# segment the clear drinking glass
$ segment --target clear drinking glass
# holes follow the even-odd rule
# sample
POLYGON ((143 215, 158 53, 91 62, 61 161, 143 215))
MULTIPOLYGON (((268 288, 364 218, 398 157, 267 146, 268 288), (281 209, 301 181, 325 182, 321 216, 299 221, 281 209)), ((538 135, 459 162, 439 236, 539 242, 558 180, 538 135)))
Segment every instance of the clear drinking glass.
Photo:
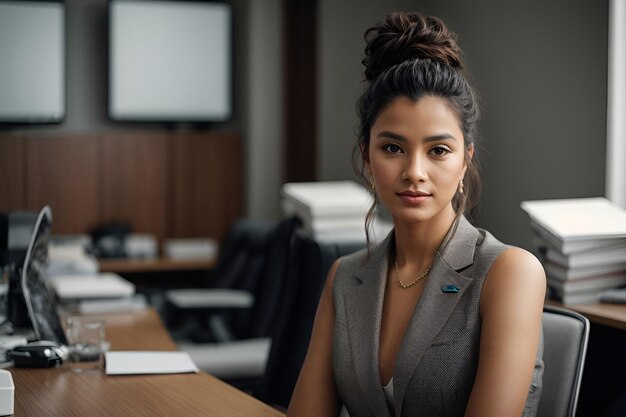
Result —
POLYGON ((94 371, 99 371, 103 368, 104 358, 104 353, 103 348, 105 341, 105 324, 103 320, 99 319, 84 317, 70 316, 66 322, 66 333, 68 341, 68 347, 69 351, 66 360, 67 366, 72 370, 77 372, 94 371))

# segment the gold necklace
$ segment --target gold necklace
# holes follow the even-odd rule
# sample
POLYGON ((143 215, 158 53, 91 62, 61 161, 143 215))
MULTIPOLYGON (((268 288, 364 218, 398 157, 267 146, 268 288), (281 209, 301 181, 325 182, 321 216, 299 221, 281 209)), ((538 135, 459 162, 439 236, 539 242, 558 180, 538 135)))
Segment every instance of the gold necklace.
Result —
POLYGON ((413 281, 407 284, 403 283, 400 278, 399 274, 399 270, 397 262, 397 258, 398 257, 394 256, 395 272, 396 278, 398 282, 403 289, 406 289, 416 284, 428 274, 432 266, 432 264, 428 266, 424 273, 423 273, 413 281))

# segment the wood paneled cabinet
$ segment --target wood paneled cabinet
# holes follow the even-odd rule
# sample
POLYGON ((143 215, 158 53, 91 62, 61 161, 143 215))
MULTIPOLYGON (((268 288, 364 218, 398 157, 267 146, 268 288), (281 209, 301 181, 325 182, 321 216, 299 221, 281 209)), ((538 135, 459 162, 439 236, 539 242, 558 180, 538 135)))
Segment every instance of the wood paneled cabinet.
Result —
POLYGON ((243 149, 240 136, 231 133, 199 132, 157 132, 121 134, 77 134, 65 136, 41 135, 0 135, 0 211, 29 210, 36 211, 46 204, 51 205, 53 212, 53 233, 85 233, 103 223, 115 221, 129 223, 135 233, 153 233, 159 240, 169 237, 200 237, 209 236, 221 239, 234 219, 243 213, 243 149))

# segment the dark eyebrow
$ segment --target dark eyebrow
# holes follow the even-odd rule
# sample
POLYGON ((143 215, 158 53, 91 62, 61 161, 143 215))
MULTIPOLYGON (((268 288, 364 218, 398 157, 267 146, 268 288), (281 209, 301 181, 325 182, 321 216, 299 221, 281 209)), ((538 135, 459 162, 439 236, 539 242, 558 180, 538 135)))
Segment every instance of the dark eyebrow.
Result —
MULTIPOLYGON (((448 133, 444 133, 444 134, 429 136, 423 139, 426 142, 435 142, 437 141, 448 140, 448 139, 456 141, 456 138, 452 135, 448 133)), ((387 138, 395 140, 402 142, 406 142, 406 138, 402 136, 392 132, 388 131, 382 131, 376 136, 379 138, 387 138)))
POLYGON ((426 142, 430 142, 446 140, 452 140, 456 141, 456 139, 453 135, 448 133, 443 133, 445 134, 436 135, 427 137, 423 140, 426 142))
POLYGON ((377 136, 377 138, 387 138, 403 142, 406 142, 406 139, 402 136, 389 131, 381 131, 377 136))

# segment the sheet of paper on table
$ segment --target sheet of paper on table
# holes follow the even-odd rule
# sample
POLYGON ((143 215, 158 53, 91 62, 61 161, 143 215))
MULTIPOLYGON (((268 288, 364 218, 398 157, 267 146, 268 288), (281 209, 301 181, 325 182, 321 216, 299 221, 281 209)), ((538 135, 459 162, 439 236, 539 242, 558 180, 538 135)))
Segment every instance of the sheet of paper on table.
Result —
POLYGON ((112 351, 105 353, 105 369, 107 375, 153 374, 195 373, 199 372, 197 367, 186 352, 166 351, 112 351))

